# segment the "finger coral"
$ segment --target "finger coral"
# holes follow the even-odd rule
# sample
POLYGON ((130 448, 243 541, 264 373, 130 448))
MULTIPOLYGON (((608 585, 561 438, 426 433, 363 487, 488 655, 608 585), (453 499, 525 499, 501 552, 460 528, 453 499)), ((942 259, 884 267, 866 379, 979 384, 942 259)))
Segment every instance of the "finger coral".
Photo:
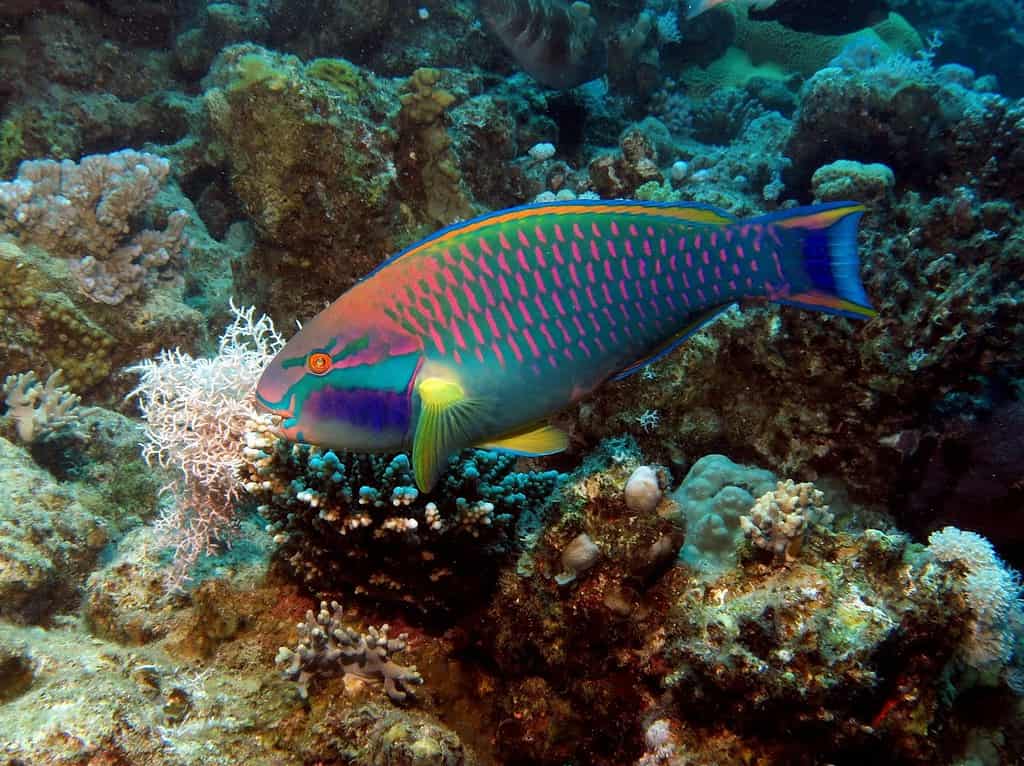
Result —
POLYGON ((142 289, 161 269, 176 262, 186 245, 184 228, 189 219, 182 209, 171 214, 163 231, 147 230, 133 231, 132 223, 154 197, 169 172, 169 161, 151 154, 125 150, 111 154, 86 156, 81 162, 44 160, 22 162, 16 180, 0 183, 0 232, 9 233, 56 256, 72 259, 72 269, 83 292, 94 300, 115 306, 142 289))
POLYGON ((300 638, 296 650, 280 647, 276 660, 287 678, 297 681, 300 697, 308 698, 309 684, 314 677, 341 673, 365 679, 382 681, 388 696, 395 702, 405 702, 412 694, 412 686, 422 684, 422 678, 414 666, 402 666, 393 660, 394 656, 405 650, 407 635, 401 634, 394 638, 389 637, 389 626, 372 627, 365 633, 360 633, 344 625, 342 607, 336 602, 322 602, 316 615, 309 609, 304 621, 297 625, 300 638))

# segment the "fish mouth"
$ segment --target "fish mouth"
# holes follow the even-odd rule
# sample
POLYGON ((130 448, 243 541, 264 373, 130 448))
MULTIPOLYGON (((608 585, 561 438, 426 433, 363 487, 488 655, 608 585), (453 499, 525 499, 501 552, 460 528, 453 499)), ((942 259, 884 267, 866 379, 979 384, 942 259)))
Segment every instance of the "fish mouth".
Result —
POLYGON ((276 402, 266 399, 259 391, 255 391, 255 403, 258 409, 262 410, 271 414, 278 416, 283 419, 289 419, 293 417, 294 409, 294 394, 290 392, 276 402))

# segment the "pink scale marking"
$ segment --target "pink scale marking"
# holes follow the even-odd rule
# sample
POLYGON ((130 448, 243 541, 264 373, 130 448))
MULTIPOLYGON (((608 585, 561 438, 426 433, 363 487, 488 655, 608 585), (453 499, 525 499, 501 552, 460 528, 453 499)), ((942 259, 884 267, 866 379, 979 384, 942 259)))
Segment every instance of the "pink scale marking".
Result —
POLYGON ((617 346, 619 343, 618 336, 615 330, 609 330, 609 337, 613 345, 617 346))
MULTIPOLYGON (((498 282, 504 300, 511 302, 512 298, 511 292, 507 281, 504 275, 499 275, 498 282)), ((494 305, 494 301, 489 296, 488 301, 489 305, 494 305)), ((486 284, 482 284, 487 292, 486 284)))
POLYGON ((537 264, 538 268, 547 268, 547 261, 544 254, 542 247, 538 246, 534 248, 534 254, 537 264))
POLYGON ((659 291, 657 282, 654 278, 649 281, 651 291, 654 295, 658 295, 659 291))
POLYGON ((603 282, 601 286, 603 297, 606 304, 611 304, 612 302, 609 285, 607 282, 603 282))
POLYGON ((607 280, 611 280, 614 279, 612 272, 611 260, 605 260, 603 266, 604 264, 604 275, 607 280))
POLYGON ((552 299, 554 303, 559 314, 562 316, 567 315, 563 305, 560 297, 558 293, 552 293, 552 299))
POLYGON ((643 308, 642 304, 638 301, 634 301, 633 305, 640 317, 645 320, 647 319, 647 315, 643 308))
POLYGON ((773 251, 772 255, 776 268, 778 275, 780 278, 784 277, 779 256, 778 251, 773 251))
POLYGON ((532 325, 534 322, 532 316, 523 300, 517 302, 518 310, 524 322, 528 325, 532 325))
POLYGON ((710 255, 708 251, 704 250, 701 254, 701 259, 705 265, 710 265, 710 255))
POLYGON ((565 240, 564 234, 560 225, 556 223, 554 226, 555 235, 558 242, 564 242, 565 240))
POLYGON ((485 317, 491 336, 496 339, 501 339, 501 333, 494 318, 493 314, 490 308, 485 309, 485 317))
POLYGON ((607 306, 602 307, 602 312, 610 327, 614 327, 616 324, 611 312, 607 306))
POLYGON ((582 259, 578 245, 575 241, 570 243, 570 246, 574 261, 578 263, 583 261, 582 259))
POLYGON ((552 354, 548 354, 546 358, 549 364, 553 369, 557 369, 558 365, 556 358, 552 354))
POLYGON ((524 250, 521 248, 516 251, 517 262, 520 268, 525 271, 530 271, 530 266, 527 260, 524 250))
POLYGON ((646 266, 647 262, 644 260, 640 260, 638 264, 639 276, 641 278, 645 278, 647 269, 646 266))
POLYGON ((702 289, 698 289, 697 292, 699 300, 703 303, 707 303, 707 299, 702 289))
POLYGON ((503 353, 500 347, 497 342, 492 342, 491 348, 498 360, 500 366, 503 368, 506 366, 505 358, 503 353))
POLYGON ((650 257, 652 254, 652 249, 651 244, 649 239, 644 239, 642 242, 642 248, 645 256, 650 257))
POLYGON ((563 355, 570 361, 575 361, 571 351, 568 347, 563 347, 563 355))
POLYGON ((735 251, 738 258, 743 259, 745 256, 744 249, 741 245, 737 244, 735 248, 735 251))
POLYGON ((535 226, 534 233, 539 242, 543 244, 547 242, 546 236, 540 226, 535 226))
POLYGON ((528 327, 523 331, 523 335, 530 349, 531 353, 535 358, 539 358, 541 354, 540 350, 535 342, 528 327))
POLYGON ((665 295, 665 299, 668 305, 672 312, 676 312, 676 307, 673 299, 671 295, 665 295))
POLYGON ((537 292, 541 294, 546 293, 547 289, 543 279, 542 273, 539 271, 534 271, 535 285, 537 289, 537 292))
POLYGON ((500 270, 508 274, 511 274, 511 270, 507 260, 505 251, 501 251, 498 255, 498 265, 500 270))
POLYGON ((490 278, 494 278, 495 274, 491 269, 489 264, 484 256, 480 256, 477 260, 477 265, 480 269, 483 274, 490 278))
POLYGON ((637 227, 631 223, 628 228, 629 234, 632 237, 638 237, 639 233, 637 227))
POLYGON ((569 293, 571 301, 572 301, 573 307, 576 312, 580 312, 582 310, 578 295, 575 289, 570 288, 569 293))
POLYGON ((740 268, 738 263, 734 262, 732 266, 732 271, 734 275, 739 276, 740 274, 740 268))
MULTIPOLYGON (((489 284, 483 281, 479 284, 484 293, 487 304, 491 306, 495 305, 496 301, 493 293, 490 288, 489 284)), ((504 278, 502 275, 499 279, 499 284, 507 287, 504 282, 504 278)))
POLYGON ((554 256, 556 263, 560 265, 564 265, 565 261, 560 248, 557 243, 552 245, 552 252, 554 256))
POLYGON ((584 235, 578 223, 573 223, 572 227, 574 236, 579 239, 583 239, 584 235))
POLYGON ((716 264, 714 268, 714 273, 716 280, 721 280, 722 278, 720 265, 716 264))
POLYGON ((585 289, 586 294, 589 302, 592 308, 597 308, 598 305, 594 297, 592 287, 591 285, 587 285, 585 289))
POLYGON ((628 257, 633 259, 634 255, 634 251, 632 246, 632 242, 629 240, 624 241, 624 246, 628 257))
POLYGON ((597 346, 599 351, 603 354, 607 353, 606 348, 600 338, 594 335, 593 340, 597 346))
POLYGON ((563 283, 560 274, 558 270, 553 268, 551 271, 552 278, 554 282, 557 289, 563 289, 563 283))
POLYGON ((463 360, 461 355, 458 349, 454 349, 453 352, 453 358, 456 364, 461 365, 463 364, 463 360))
POLYGON ((720 289, 718 285, 719 284, 712 284, 712 289, 716 297, 720 297, 720 289))
POLYGON ((759 270, 758 263, 756 259, 754 259, 750 261, 750 268, 752 272, 757 273, 759 270))
POLYGON ((735 280, 731 279, 730 279, 728 283, 729 288, 731 291, 736 292, 737 290, 737 285, 735 280))
POLYGON ((593 284, 596 282, 595 271, 593 262, 588 262, 585 267, 588 283, 593 284))
POLYGON ((646 232, 648 237, 652 237, 656 234, 652 226, 648 225, 646 228, 646 232))
POLYGON ((591 358, 592 353, 587 345, 581 338, 577 344, 577 345, 583 352, 587 359, 591 358))
POLYGON ((540 327, 541 334, 543 335, 548 344, 551 349, 555 349, 556 345, 554 340, 551 335, 546 325, 542 324, 540 327))
POLYGON ((700 234, 696 234, 694 238, 694 249, 698 251, 701 247, 702 238, 700 234))
POLYGON ((460 260, 458 264, 461 272, 467 282, 472 282, 476 281, 476 277, 469 265, 465 260, 460 260))
POLYGON ((674 253, 669 260, 669 268, 672 272, 677 270, 677 257, 674 253))
POLYGON ((487 240, 483 237, 478 237, 478 245, 481 251, 488 255, 493 255, 493 252, 487 240))
POLYGON ((451 324, 450 329, 459 348, 466 349, 466 344, 458 323, 457 321, 452 321, 451 324))
POLYGON ((620 280, 618 284, 619 286, 619 290, 623 300, 628 300, 629 296, 625 280, 620 280))
POLYGON ((701 284, 704 284, 706 280, 705 279, 704 273, 702 268, 698 268, 697 271, 698 279, 701 284))
POLYGON ((662 273, 662 260, 656 260, 654 264, 655 274, 656 276, 660 276, 662 273))
POLYGON ((499 231, 498 236, 500 245, 503 249, 510 250, 511 246, 504 233, 499 231))
MULTIPOLYGON (((609 255, 613 258, 618 258, 617 251, 614 241, 610 240, 606 240, 606 248, 609 255)), ((606 265, 607 267, 607 260, 606 265)))
POLYGON ((570 278, 572 282, 575 286, 580 287, 581 283, 578 275, 575 263, 569 263, 570 269, 570 278))
POLYGON ((620 262, 622 269, 623 274, 626 279, 632 279, 631 274, 629 266, 629 261, 622 259, 620 262))
POLYGON ((670 292, 674 293, 676 290, 673 279, 671 275, 666 275, 666 283, 670 292))
POLYGON ((571 337, 565 327, 561 319, 555 319, 556 326, 561 332, 565 343, 571 342, 571 337))
POLYGON ((691 252, 687 251, 685 254, 685 264, 687 269, 693 269, 693 258, 691 252))
POLYGON ((747 277, 745 281, 745 282, 747 289, 752 289, 753 287, 753 281, 751 277, 747 277))
POLYGON ((522 363, 524 359, 523 355, 514 337, 510 335, 508 338, 508 343, 518 363, 522 363))
POLYGON ((613 221, 610 222, 610 229, 613 236, 619 236, 619 228, 617 222, 613 221))
POLYGON ((515 275, 515 278, 519 291, 521 297, 529 297, 529 292, 526 287, 525 280, 522 274, 517 272, 515 275))
POLYGON ((484 361, 483 351, 483 347, 479 345, 474 347, 474 352, 478 362, 483 363, 484 361))
POLYGON ((602 234, 595 220, 594 222, 591 222, 591 231, 594 237, 601 238, 602 234))
POLYGON ((535 305, 543 320, 547 320, 550 319, 550 315, 546 308, 542 299, 539 294, 534 296, 534 301, 535 305))
POLYGON ((719 258, 724 264, 728 259, 727 251, 724 248, 719 250, 719 258))
POLYGON ((445 289, 445 297, 453 316, 457 319, 465 319, 461 307, 456 299, 451 286, 447 286, 445 289))
POLYGON ((598 245, 596 241, 592 239, 589 244, 590 250, 591 255, 593 259, 600 259, 600 255, 598 245))
POLYGON ((718 240, 717 232, 711 232, 709 239, 710 239, 710 246, 713 248, 717 247, 717 238, 718 240))
POLYGON ((442 339, 436 328, 433 324, 430 324, 428 328, 431 339, 437 349, 438 353, 444 355, 446 352, 444 344, 442 339))
POLYGON ((682 275, 682 277, 685 289, 689 290, 690 288, 690 283, 687 274, 684 272, 682 275))
POLYGON ((522 229, 517 229, 517 236, 518 240, 524 247, 531 245, 525 233, 522 229))
POLYGON ((499 307, 500 312, 501 312, 510 332, 513 333, 518 332, 518 328, 512 317, 506 303, 502 303, 499 307))

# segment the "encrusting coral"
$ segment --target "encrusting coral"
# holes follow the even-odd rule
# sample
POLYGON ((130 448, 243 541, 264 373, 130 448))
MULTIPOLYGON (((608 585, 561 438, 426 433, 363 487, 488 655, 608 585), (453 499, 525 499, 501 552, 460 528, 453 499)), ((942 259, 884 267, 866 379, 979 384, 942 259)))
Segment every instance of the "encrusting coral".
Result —
POLYGON ((412 687, 424 681, 414 666, 403 666, 396 663, 393 657, 406 649, 407 634, 401 634, 394 638, 389 637, 389 626, 372 627, 362 634, 344 625, 342 607, 336 602, 322 602, 318 612, 308 611, 304 621, 298 624, 299 642, 295 650, 282 646, 275 658, 286 678, 297 681, 300 696, 304 699, 308 696, 308 686, 314 676, 351 675, 367 680, 382 681, 388 697, 395 702, 406 702, 412 694, 412 687))

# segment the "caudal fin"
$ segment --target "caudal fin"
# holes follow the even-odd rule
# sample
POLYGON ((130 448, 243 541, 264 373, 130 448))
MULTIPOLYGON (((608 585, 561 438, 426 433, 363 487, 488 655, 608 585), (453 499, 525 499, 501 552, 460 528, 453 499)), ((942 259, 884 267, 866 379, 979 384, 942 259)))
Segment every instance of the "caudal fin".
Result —
POLYGON ((776 298, 778 302, 859 319, 870 319, 878 314, 872 307, 861 280, 856 238, 858 223, 866 208, 861 204, 849 202, 837 202, 789 210, 764 217, 759 220, 799 234, 799 253, 789 267, 804 273, 792 275, 792 285, 800 285, 798 291, 776 298))

